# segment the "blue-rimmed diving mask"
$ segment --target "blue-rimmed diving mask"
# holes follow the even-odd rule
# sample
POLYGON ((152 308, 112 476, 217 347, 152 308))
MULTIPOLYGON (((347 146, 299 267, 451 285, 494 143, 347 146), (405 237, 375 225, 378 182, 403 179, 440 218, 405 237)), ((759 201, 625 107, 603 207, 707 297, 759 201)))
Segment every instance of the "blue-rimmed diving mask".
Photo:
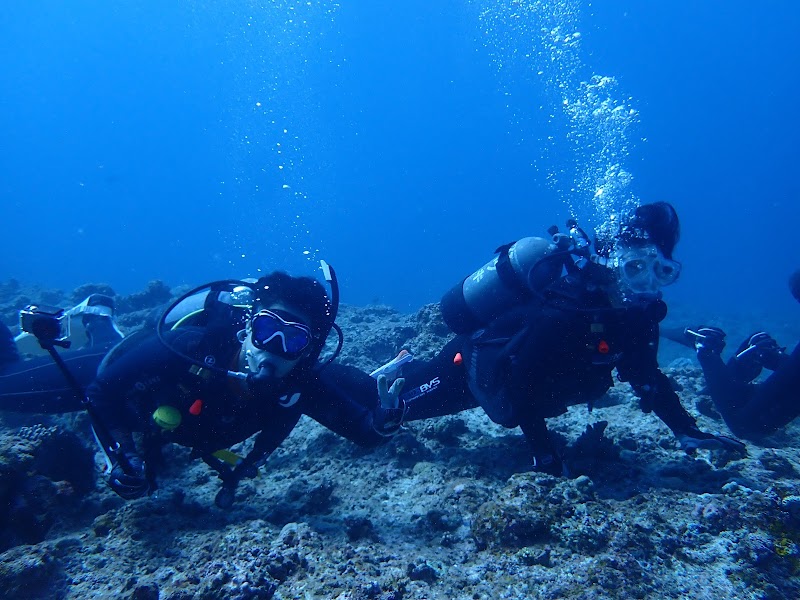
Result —
POLYGON ((263 308, 251 318, 250 324, 252 344, 257 348, 283 357, 289 360, 295 360, 301 357, 311 344, 313 338, 311 330, 307 325, 300 323, 286 320, 275 312, 263 308))

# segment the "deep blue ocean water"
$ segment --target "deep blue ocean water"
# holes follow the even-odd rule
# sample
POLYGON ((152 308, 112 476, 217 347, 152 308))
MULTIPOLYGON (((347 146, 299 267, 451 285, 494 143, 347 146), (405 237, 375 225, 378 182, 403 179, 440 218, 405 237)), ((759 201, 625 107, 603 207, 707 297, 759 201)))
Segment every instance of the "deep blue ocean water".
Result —
POLYGON ((410 310, 433 300, 488 259, 499 244, 543 231, 573 214, 592 227, 629 202, 671 201, 681 214, 684 235, 675 255, 685 266, 681 279, 665 296, 710 312, 723 309, 797 313, 784 282, 798 262, 797 237, 800 188, 796 175, 800 57, 794 37, 800 26, 800 6, 793 2, 702 1, 515 2, 511 0, 359 2, 140 1, 32 1, 7 3, 0 18, 0 46, 4 83, 0 98, 0 193, 3 209, 0 277, 68 288, 87 282, 108 282, 120 293, 134 292, 156 277, 174 285, 256 274, 277 268, 310 275, 319 257, 330 261, 340 274, 344 301, 359 304, 379 301, 410 310))

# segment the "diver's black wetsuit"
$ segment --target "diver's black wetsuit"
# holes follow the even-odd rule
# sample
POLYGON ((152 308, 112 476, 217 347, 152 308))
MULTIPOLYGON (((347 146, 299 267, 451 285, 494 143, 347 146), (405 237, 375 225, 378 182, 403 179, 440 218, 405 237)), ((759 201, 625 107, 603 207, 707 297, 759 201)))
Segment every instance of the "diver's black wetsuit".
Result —
POLYGON ((612 370, 616 367, 620 380, 629 382, 640 397, 643 410, 655 412, 677 436, 695 426, 695 421, 686 411, 657 362, 659 323, 667 312, 662 300, 641 301, 621 309, 612 308, 609 297, 596 286, 588 286, 579 273, 557 281, 547 292, 547 301, 537 300, 508 312, 474 334, 458 336, 447 345, 435 359, 427 363, 410 362, 404 370, 407 391, 402 395, 407 404, 406 421, 454 413, 480 405, 492 420, 507 427, 521 427, 536 456, 552 453, 544 419, 564 413, 569 405, 596 400, 613 385, 612 370), (459 351, 463 361, 453 361, 459 351))
MULTIPOLYGON (((68 385, 66 379, 50 356, 38 356, 29 360, 21 360, 16 347, 13 336, 5 325, 0 324, 0 410, 30 413, 60 413, 78 411, 84 408, 80 399, 68 385)), ((109 349, 118 342, 120 338, 114 338, 87 348, 61 352, 62 357, 70 371, 84 388, 92 382, 96 375, 98 367, 109 349)))
MULTIPOLYGON (((333 431, 363 446, 376 445, 386 440, 372 428, 372 411, 377 402, 374 380, 357 369, 338 365, 330 365, 318 373, 305 370, 291 375, 273 387, 265 386, 243 394, 240 381, 216 371, 198 369, 168 349, 153 335, 132 345, 118 356, 112 355, 88 390, 88 395, 104 423, 125 453, 136 453, 132 432, 144 432, 148 441, 157 444, 174 442, 197 450, 203 457, 242 441, 260 431, 255 447, 246 460, 254 463, 274 450, 290 433, 302 415, 306 414, 333 431), (162 430, 153 420, 154 410, 165 405, 175 408, 181 413, 181 424, 172 431, 162 430)), ((218 347, 205 346, 208 337, 201 328, 186 327, 166 334, 170 346, 187 355, 206 359, 213 355, 216 365, 232 367, 241 346, 234 336, 218 347)))
POLYGON ((786 425, 800 415, 800 343, 790 355, 784 355, 777 369, 762 382, 756 383, 751 382, 760 371, 744 373, 744 369, 738 368, 735 358, 725 364, 719 353, 698 350, 698 359, 702 367, 709 391, 716 408, 734 434, 745 438, 756 439, 763 435, 771 433, 786 425))

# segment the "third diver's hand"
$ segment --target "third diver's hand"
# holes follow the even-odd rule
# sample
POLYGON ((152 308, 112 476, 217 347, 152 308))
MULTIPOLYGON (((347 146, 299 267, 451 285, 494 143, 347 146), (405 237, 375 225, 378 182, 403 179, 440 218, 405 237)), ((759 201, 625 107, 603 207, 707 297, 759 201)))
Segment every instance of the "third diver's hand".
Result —
POLYGON ((401 392, 405 382, 405 378, 398 378, 389 387, 386 375, 380 375, 377 379, 377 387, 379 399, 379 403, 374 410, 373 417, 373 427, 379 434, 388 436, 392 435, 398 431, 402 424, 405 411, 405 406, 400 397, 401 392))
POLYGON ((721 354, 725 346, 726 333, 722 329, 711 326, 702 326, 692 327, 685 329, 686 336, 691 338, 697 351, 702 351, 714 354, 721 354))
POLYGON ((765 367, 770 370, 777 370, 785 356, 785 348, 780 347, 777 341, 765 332, 758 332, 753 334, 739 346, 733 360, 741 362, 748 361, 761 367, 765 367))

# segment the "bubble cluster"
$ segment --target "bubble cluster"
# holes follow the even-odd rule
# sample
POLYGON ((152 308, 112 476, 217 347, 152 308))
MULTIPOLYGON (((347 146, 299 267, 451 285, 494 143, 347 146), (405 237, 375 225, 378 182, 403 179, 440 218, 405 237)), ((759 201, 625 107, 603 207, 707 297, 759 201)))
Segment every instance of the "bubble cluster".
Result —
POLYGON ((635 201, 629 191, 632 175, 621 166, 630 153, 629 131, 638 121, 638 113, 631 105, 631 98, 621 100, 617 91, 617 82, 614 78, 594 75, 588 82, 581 82, 575 94, 562 101, 563 110, 568 116, 569 129, 566 136, 572 146, 575 158, 574 186, 570 189, 572 201, 582 203, 572 207, 573 214, 577 211, 584 212, 586 208, 592 209, 599 223, 607 223, 612 216, 628 209, 635 201))
POLYGON ((549 185, 562 199, 573 217, 587 215, 598 224, 608 224, 612 216, 628 209, 636 200, 630 192, 631 174, 623 165, 630 155, 632 131, 638 123, 638 113, 632 105, 632 99, 620 93, 617 81, 612 77, 589 74, 581 58, 580 3, 576 0, 545 1, 541 0, 475 0, 472 4, 477 7, 481 41, 498 75, 500 88, 508 96, 520 77, 525 80, 522 102, 509 103, 512 122, 519 127, 523 121, 517 111, 537 111, 543 115, 547 131, 534 133, 539 139, 540 153, 531 161, 549 185))
MULTIPOLYGON (((238 214, 226 242, 232 258, 248 254, 256 264, 283 262, 301 257, 310 261, 316 259, 318 245, 307 219, 318 207, 320 199, 312 198, 305 183, 313 177, 313 152, 324 130, 318 116, 323 94, 316 86, 318 69, 336 66, 339 60, 329 42, 339 4, 324 0, 273 0, 225 3, 230 9, 223 18, 229 22, 222 28, 225 33, 223 67, 233 84, 221 93, 227 96, 225 121, 230 133, 229 162, 234 175, 229 183, 221 192, 221 199, 238 214)), ((249 268, 240 261, 231 259, 230 264, 237 268, 249 268)))

